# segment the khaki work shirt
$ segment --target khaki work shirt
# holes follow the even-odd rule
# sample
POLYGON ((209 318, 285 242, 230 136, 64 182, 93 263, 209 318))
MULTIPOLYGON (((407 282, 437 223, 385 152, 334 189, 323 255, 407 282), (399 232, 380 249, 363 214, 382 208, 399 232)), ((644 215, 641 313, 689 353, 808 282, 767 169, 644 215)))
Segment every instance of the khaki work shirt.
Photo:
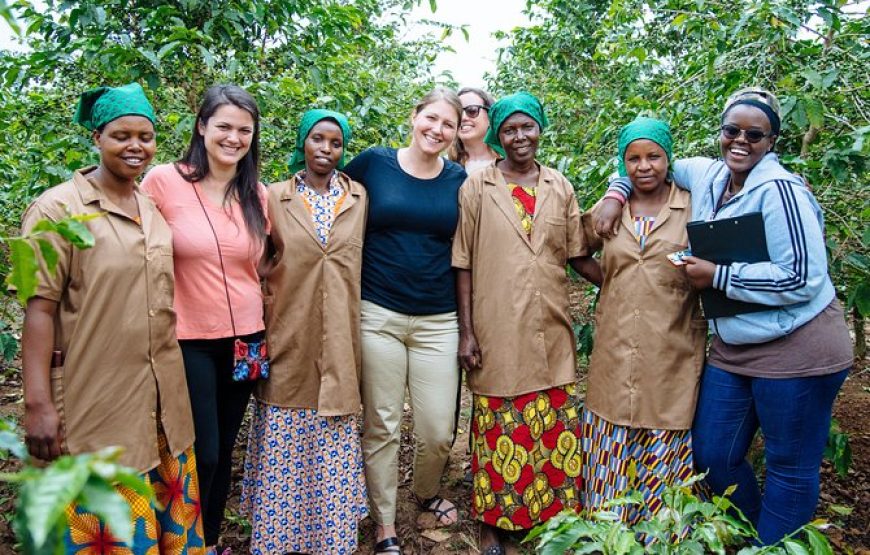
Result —
POLYGON ((502 172, 493 165, 474 173, 459 189, 460 215, 452 253, 452 265, 457 268, 471 270, 473 291, 472 306, 474 330, 482 355, 482 367, 467 374, 469 386, 475 394, 509 397, 575 382, 576 361, 575 344, 569 312, 567 260, 583 253, 579 206, 572 185, 558 171, 542 166, 536 189, 536 203, 530 239, 523 229, 502 172))
POLYGON ((618 236, 604 241, 594 233, 590 211, 582 216, 584 235, 590 254, 603 248, 601 263, 604 279, 596 312, 596 334, 588 375, 586 407, 609 422, 634 428, 684 430, 691 427, 698 393, 700 372, 703 365, 707 324, 701 317, 697 294, 690 286, 684 268, 673 265, 665 255, 688 248, 686 225, 691 219, 690 193, 671 185, 669 199, 658 214, 642 252, 634 233, 634 224, 628 202, 624 207, 618 236))
POLYGON ((162 425, 172 454, 177 456, 194 443, 194 431, 182 358, 175 333, 173 261, 171 231, 149 197, 136 190, 142 225, 135 223, 85 177, 93 168, 74 173, 73 179, 44 192, 23 214, 22 231, 27 234, 41 219, 59 220, 70 214, 106 214, 85 223, 95 238, 95 247, 80 251, 56 234, 42 235, 58 252, 57 270, 53 274, 41 265, 36 296, 59 302, 55 320, 55 349, 63 352, 64 365, 50 369, 53 399, 62 420, 66 451, 74 455, 112 446, 124 447, 120 462, 143 473, 159 465, 158 420, 162 425))
POLYGON ((339 173, 340 184, 348 193, 335 217, 326 247, 322 246, 316 234, 311 215, 296 190, 297 178, 269 186, 268 203, 269 217, 272 225, 271 239, 275 249, 274 266, 265 281, 265 317, 271 364, 270 378, 258 385, 256 395, 260 401, 285 408, 314 409, 322 416, 357 414, 360 409, 360 286, 363 242, 367 211, 367 196, 363 186, 339 173))

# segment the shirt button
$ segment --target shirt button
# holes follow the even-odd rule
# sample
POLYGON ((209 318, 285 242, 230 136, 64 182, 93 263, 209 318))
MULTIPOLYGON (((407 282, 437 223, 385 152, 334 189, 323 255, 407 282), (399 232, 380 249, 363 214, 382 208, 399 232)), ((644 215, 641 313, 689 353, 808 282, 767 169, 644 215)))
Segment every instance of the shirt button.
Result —
POLYGON ((149 359, 151 364, 154 365, 155 362, 153 357, 150 357, 149 359))
POLYGON ((150 317, 153 317, 155 315, 155 311, 150 309, 148 313, 150 317))
POLYGON ((537 334, 539 339, 543 339, 544 337, 544 332, 538 332, 538 334, 537 334))
POLYGON ((152 411, 151 413, 151 417, 154 419, 158 418, 157 417, 157 415, 156 411, 152 411))
POLYGON ((541 292, 540 294, 540 291, 536 291, 535 294, 535 296, 540 296, 541 292))
POLYGON ((639 261, 638 259, 638 264, 642 265, 644 262, 643 258, 642 260, 641 258, 639 261))
POLYGON ((328 296, 328 293, 326 292, 323 293, 323 297, 325 300, 328 296))
POLYGON ((640 311, 638 310, 640 309, 635 309, 634 312, 634 314, 636 317, 639 316, 640 311))
POLYGON ((152 258, 150 254, 145 256, 146 261, 151 261, 152 258))
POLYGON ((532 262, 535 262, 537 258, 536 256, 532 256, 531 259, 532 262))

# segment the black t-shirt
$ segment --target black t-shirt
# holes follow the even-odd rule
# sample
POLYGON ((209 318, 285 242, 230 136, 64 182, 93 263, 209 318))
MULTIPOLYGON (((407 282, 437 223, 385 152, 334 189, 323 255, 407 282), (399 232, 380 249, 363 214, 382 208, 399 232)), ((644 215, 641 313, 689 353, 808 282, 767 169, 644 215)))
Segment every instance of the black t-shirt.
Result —
POLYGON ((410 315, 425 315, 456 311, 455 280, 451 264, 451 246, 458 218, 458 191, 466 176, 465 170, 458 164, 445 160, 441 173, 433 179, 419 179, 407 173, 399 166, 396 149, 377 147, 361 152, 342 171, 367 188, 369 204, 362 270, 362 298, 391 310, 410 315))

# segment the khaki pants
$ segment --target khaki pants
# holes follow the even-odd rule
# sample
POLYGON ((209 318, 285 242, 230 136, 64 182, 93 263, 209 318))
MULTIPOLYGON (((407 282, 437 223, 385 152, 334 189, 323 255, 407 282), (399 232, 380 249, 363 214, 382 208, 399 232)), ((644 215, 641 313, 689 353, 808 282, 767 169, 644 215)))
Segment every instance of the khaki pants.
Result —
POLYGON ((414 430, 416 441, 412 490, 421 500, 435 496, 440 488, 440 480, 452 446, 460 378, 457 355, 458 345, 458 326, 455 312, 434 315, 412 316, 397 313, 367 301, 361 301, 362 397, 364 408, 364 427, 362 443, 372 518, 380 525, 395 524, 398 479, 398 455, 401 432, 400 428, 407 386, 414 417, 414 430))

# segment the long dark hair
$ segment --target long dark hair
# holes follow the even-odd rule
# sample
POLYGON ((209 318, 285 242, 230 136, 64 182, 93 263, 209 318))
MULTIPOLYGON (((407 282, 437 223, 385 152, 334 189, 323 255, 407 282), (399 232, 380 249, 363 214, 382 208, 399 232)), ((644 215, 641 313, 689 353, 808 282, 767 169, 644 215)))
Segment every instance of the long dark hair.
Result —
MULTIPOLYGON (((458 133, 456 139, 448 152, 448 158, 464 166, 468 159, 469 155, 458 133)), ((457 94, 458 98, 467 93, 472 93, 481 98, 485 107, 489 108, 493 105, 495 101, 492 95, 481 89, 473 87, 463 87, 457 94)), ((461 126, 461 117, 460 124, 461 126)))
POLYGON ((259 175, 260 165, 259 142, 259 111, 256 101, 247 91, 235 85, 215 85, 207 90, 195 120, 190 144, 184 156, 174 164, 186 182, 202 181, 209 173, 208 155, 203 136, 199 130, 199 123, 205 126, 214 113, 222 106, 230 104, 250 113, 254 122, 254 129, 250 149, 238 163, 236 173, 230 182, 225 193, 224 202, 233 197, 238 198, 249 234, 256 239, 264 240, 266 236, 266 218, 259 192, 259 175))

